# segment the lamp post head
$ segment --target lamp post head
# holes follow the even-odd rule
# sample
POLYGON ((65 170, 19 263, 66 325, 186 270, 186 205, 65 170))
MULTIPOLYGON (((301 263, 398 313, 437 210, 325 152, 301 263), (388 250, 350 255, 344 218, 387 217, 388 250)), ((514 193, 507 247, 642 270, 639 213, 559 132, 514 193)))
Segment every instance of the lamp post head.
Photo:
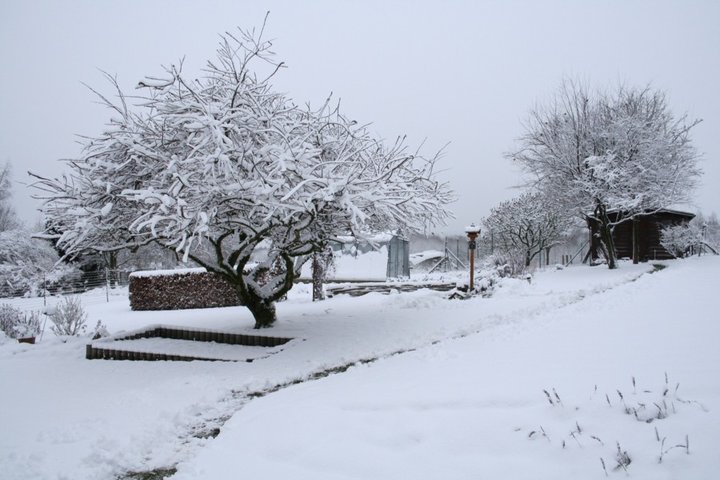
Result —
POLYGON ((472 222, 469 226, 465 227, 465 232, 467 235, 469 239, 474 240, 479 234, 481 230, 481 228, 473 223, 472 222))
POLYGON ((473 223, 469 224, 471 225, 465 227, 465 231, 467 234, 474 233, 479 234, 481 230, 481 228, 473 223))

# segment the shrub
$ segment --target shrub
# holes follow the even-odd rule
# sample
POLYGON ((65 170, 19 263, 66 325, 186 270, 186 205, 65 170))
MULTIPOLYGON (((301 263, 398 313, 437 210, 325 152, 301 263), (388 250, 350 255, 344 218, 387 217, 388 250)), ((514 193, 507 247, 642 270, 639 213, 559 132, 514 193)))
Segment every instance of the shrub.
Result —
POLYGON ((15 326, 17 322, 19 317, 22 313, 20 310, 8 304, 2 304, 0 307, 0 329, 9 337, 15 338, 14 337, 15 326))
POLYGON ((33 337, 40 333, 40 316, 38 312, 34 312, 25 313, 19 309, 9 304, 2 304, 0 307, 0 328, 8 337, 16 339, 22 338, 33 337))
POLYGON ((700 230, 696 225, 690 224, 675 225, 667 226, 661 229, 661 238, 660 243, 670 254, 677 258, 681 258, 685 256, 690 252, 692 248, 700 245, 702 240, 700 230))
POLYGON ((75 336, 84 332, 86 328, 87 315, 83 308, 79 297, 75 297, 67 296, 57 305, 55 311, 50 317, 54 325, 51 328, 56 335, 63 336, 75 336))
POLYGON ((93 331, 89 336, 94 340, 111 336, 105 324, 100 320, 99 319, 93 331))
POLYGON ((504 253, 495 253, 485 258, 481 263, 481 268, 485 270, 495 269, 501 278, 510 277, 521 277, 528 269, 524 263, 524 257, 522 252, 517 251, 514 253, 509 251, 504 253))

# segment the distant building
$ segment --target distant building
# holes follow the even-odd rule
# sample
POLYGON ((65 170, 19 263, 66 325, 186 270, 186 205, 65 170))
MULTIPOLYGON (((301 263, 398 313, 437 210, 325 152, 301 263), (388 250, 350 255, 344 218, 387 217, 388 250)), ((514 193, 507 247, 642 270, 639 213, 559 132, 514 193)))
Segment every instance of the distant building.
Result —
MULTIPOLYGON (((696 216, 692 213, 669 209, 661 209, 652 213, 637 216, 632 220, 625 221, 615 226, 613 230, 613 238, 615 245, 617 258, 633 258, 633 247, 636 243, 638 261, 662 260, 675 258, 660 243, 660 232, 663 227, 687 223, 696 216)), ((589 221, 590 235, 590 250, 589 254, 592 259, 599 259, 599 230, 597 222, 589 221)), ((619 212, 612 211, 607 213, 611 222, 618 221, 619 212)))

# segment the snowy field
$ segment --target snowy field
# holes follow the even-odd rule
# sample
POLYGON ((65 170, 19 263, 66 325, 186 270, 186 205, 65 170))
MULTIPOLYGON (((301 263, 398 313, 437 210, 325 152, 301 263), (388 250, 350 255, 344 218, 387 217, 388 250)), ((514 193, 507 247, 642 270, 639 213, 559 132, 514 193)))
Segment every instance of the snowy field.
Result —
MULTIPOLYGON (((48 332, 36 346, 7 341, 0 346, 0 430, 0 477, 10 479, 112 479, 155 469, 176 469, 173 480, 257 478, 333 479, 463 478, 562 479, 621 477, 640 479, 715 479, 720 468, 720 324, 717 320, 720 257, 704 257, 665 263, 669 267, 651 275, 652 266, 622 263, 620 269, 578 267, 540 272, 531 281, 504 279, 492 297, 449 302, 442 293, 427 290, 393 295, 340 296, 312 304, 308 285, 298 285, 278 308, 279 322, 268 334, 295 338, 273 354, 252 362, 144 362, 84 360, 86 339, 61 339, 48 332)), ((125 290, 114 290, 106 303, 104 290, 83 296, 91 327, 100 318, 113 334, 157 323, 252 334, 253 321, 244 307, 166 312, 131 312, 125 290)))

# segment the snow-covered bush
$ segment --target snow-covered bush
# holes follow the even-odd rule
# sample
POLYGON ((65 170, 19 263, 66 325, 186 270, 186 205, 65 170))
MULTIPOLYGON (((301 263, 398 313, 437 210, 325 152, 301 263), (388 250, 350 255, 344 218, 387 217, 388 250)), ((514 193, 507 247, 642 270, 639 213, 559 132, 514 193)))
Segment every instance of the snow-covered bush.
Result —
POLYGON ((17 339, 21 338, 33 337, 40 333, 40 316, 38 312, 34 312, 25 313, 19 309, 9 304, 2 304, 0 307, 0 330, 8 337, 17 339))
POLYGON ((484 258, 481 262, 481 269, 486 270, 492 269, 497 272, 499 277, 503 278, 508 277, 519 276, 525 273, 527 268, 525 265, 523 252, 519 251, 516 251, 517 254, 513 254, 510 251, 502 253, 496 253, 484 258))
POLYGON ((476 271, 474 281, 474 287, 471 292, 468 287, 468 281, 464 280, 457 282, 455 288, 450 291, 448 297, 450 299, 466 299, 478 294, 487 297, 491 296, 497 284, 502 276, 502 268, 492 268, 476 271))
POLYGON ((98 320, 90 336, 94 340, 98 339, 103 338, 110 336, 110 333, 105 324, 100 320, 98 320))
POLYGON ((689 224, 684 224, 668 226, 661 229, 661 234, 660 243, 668 252, 677 258, 681 258, 689 254, 694 247, 700 247, 703 242, 701 229, 696 225, 691 223, 689 224))
POLYGON ((86 328, 87 315, 78 296, 67 296, 56 306, 55 310, 50 317, 53 323, 51 329, 56 335, 63 336, 75 336, 84 332, 86 328))
POLYGON ((20 310, 8 304, 2 304, 0 307, 0 329, 9 337, 14 337, 15 325, 22 314, 20 310))

